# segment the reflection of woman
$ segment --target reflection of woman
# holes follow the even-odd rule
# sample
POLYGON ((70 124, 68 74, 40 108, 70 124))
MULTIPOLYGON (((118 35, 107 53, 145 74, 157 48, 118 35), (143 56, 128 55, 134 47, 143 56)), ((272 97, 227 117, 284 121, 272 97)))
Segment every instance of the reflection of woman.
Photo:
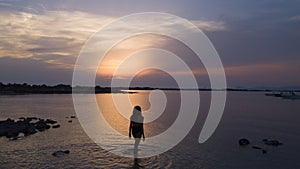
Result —
POLYGON ((130 118, 129 135, 130 139, 132 134, 135 140, 134 149, 134 154, 135 162, 137 162, 137 156, 138 146, 140 142, 140 140, 143 136, 143 140, 145 140, 145 138, 143 124, 144 118, 141 113, 141 107, 139 106, 135 106, 133 110, 132 116, 130 118))

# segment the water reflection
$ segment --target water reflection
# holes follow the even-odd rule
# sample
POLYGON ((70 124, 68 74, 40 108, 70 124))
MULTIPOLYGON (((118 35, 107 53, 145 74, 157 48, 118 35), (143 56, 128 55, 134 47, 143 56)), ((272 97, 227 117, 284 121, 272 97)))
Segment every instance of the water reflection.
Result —
MULTIPOLYGON (((95 114, 91 121, 86 121, 82 123, 89 123, 89 126, 93 126, 93 130, 98 128, 97 136, 93 133, 91 138, 97 142, 100 146, 104 146, 108 150, 130 157, 145 157, 168 147, 172 141, 172 135, 166 135, 163 142, 152 137, 160 135, 170 128, 176 119, 180 109, 180 101, 181 97, 179 92, 170 91, 166 91, 164 96, 167 101, 166 103, 161 104, 161 99, 156 99, 157 95, 151 96, 151 92, 147 91, 140 91, 137 93, 128 95, 122 94, 106 94, 96 95, 99 112, 103 117, 104 121, 95 114), (130 118, 132 114, 133 105, 139 105, 141 108, 141 114, 144 118, 143 128, 145 129, 145 135, 154 139, 148 139, 144 142, 140 144, 140 139, 135 139, 135 146, 133 147, 132 141, 128 137, 128 127, 130 123, 130 118), (114 102, 113 97, 117 97, 119 100, 118 104, 122 104, 122 98, 124 101, 124 105, 121 105, 122 109, 120 113, 114 102), (153 108, 165 104, 165 105, 160 113, 155 112, 154 110, 160 110, 153 108), (111 129, 108 129, 104 126, 106 122, 111 129), (129 105, 125 104, 128 103, 128 97, 131 103, 129 105), (138 155, 134 150, 139 150, 138 155)), ((160 98, 161 93, 157 93, 160 98)))
POLYGON ((105 119, 114 130, 125 136, 129 135, 128 134, 128 127, 129 121, 132 111, 132 107, 135 105, 139 105, 142 109, 142 115, 145 117, 144 122, 145 120, 144 126, 147 137, 155 136, 160 134, 167 130, 173 123, 175 121, 180 109, 180 92, 165 91, 166 97, 167 102, 165 108, 162 113, 158 116, 157 112, 149 111, 151 106, 155 104, 157 105, 161 104, 155 102, 161 102, 160 98, 156 100, 151 98, 151 105, 149 99, 150 94, 149 91, 140 91, 137 93, 129 95, 129 99, 132 105, 125 104, 127 99, 128 99, 128 95, 120 94, 114 94, 114 97, 118 97, 121 101, 124 100, 124 105, 117 105, 122 107, 122 112, 119 112, 115 105, 113 101, 113 96, 110 94, 105 94, 97 95, 97 100, 98 106, 102 113, 105 119), (156 119, 150 122, 146 122, 150 119, 156 119))

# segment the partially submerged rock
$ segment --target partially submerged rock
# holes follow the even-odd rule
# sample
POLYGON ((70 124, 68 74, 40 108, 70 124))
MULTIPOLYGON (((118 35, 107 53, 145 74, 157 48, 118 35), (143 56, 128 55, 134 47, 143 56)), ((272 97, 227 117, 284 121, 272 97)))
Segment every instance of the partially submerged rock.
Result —
POLYGON ((245 138, 241 138, 239 141, 239 145, 241 146, 245 146, 250 144, 250 141, 249 140, 245 138))
POLYGON ((252 146, 253 149, 263 149, 260 147, 256 146, 252 146))
MULTIPOLYGON (((261 150, 262 154, 266 154, 267 152, 266 148, 265 150, 266 145, 270 146, 274 146, 276 147, 284 144, 282 143, 277 140, 274 140, 264 139, 262 140, 265 145, 262 145, 262 147, 254 145, 254 146, 251 147, 254 149, 261 150)), ((241 146, 245 146, 250 144, 250 141, 248 139, 242 138, 243 139, 239 139, 239 145, 241 146)))
POLYGON ((46 119, 45 123, 50 124, 56 124, 58 122, 50 119, 46 119))
POLYGON ((19 138, 19 134, 23 134, 25 137, 36 133, 39 131, 40 132, 50 129, 52 127, 48 124, 53 124, 58 123, 55 121, 50 119, 46 119, 46 120, 40 118, 34 117, 30 117, 24 118, 26 117, 22 117, 18 120, 16 121, 9 118, 0 122, 0 137, 6 136, 4 137, 10 138, 10 140, 16 140, 19 138), (34 119, 34 123, 33 121, 34 119))
POLYGON ((46 130, 50 128, 51 126, 47 124, 45 120, 42 119, 40 120, 39 121, 35 123, 35 128, 39 131, 41 132, 46 130))
POLYGON ((60 151, 53 152, 52 155, 53 156, 57 157, 65 155, 70 153, 70 151, 68 150, 58 150, 60 151))
POLYGON ((284 144, 282 143, 277 140, 272 140, 264 139, 263 141, 266 145, 273 146, 279 146, 284 144))
POLYGON ((53 125, 52 128, 59 128, 60 126, 58 123, 57 125, 53 125))

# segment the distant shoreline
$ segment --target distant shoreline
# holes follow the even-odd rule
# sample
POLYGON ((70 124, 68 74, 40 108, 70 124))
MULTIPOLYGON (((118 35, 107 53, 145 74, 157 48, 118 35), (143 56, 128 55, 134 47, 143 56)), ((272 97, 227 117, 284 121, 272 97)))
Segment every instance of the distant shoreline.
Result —
POLYGON ((142 87, 129 87, 131 88, 119 87, 114 88, 106 87, 102 87, 98 86, 92 87, 87 87, 81 86, 71 87, 71 85, 60 84, 53 86, 49 86, 44 84, 42 85, 30 85, 25 83, 21 84, 4 84, 0 82, 0 95, 14 95, 37 94, 94 94, 117 93, 137 93, 135 92, 126 91, 128 90, 174 90, 174 91, 178 90, 191 91, 195 90, 202 91, 235 91, 258 92, 276 92, 289 91, 300 92, 300 90, 283 90, 261 89, 244 89, 238 88, 216 89, 209 89, 205 88, 195 89, 190 89, 168 88, 164 88, 142 87))

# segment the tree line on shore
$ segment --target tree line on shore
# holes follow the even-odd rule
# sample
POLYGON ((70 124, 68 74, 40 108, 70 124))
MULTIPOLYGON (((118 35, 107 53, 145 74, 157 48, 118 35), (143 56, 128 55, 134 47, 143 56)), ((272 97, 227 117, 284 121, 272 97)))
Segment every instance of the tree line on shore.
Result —
POLYGON ((88 93, 86 94, 95 93, 137 93, 132 91, 128 91, 128 89, 131 90, 157 90, 155 89, 164 90, 190 90, 209 91, 216 90, 239 91, 247 91, 252 92, 250 91, 272 92, 289 91, 300 92, 300 90, 286 90, 280 89, 282 90, 276 89, 278 90, 266 89, 256 89, 238 88, 216 89, 205 88, 193 89, 168 88, 164 88, 142 87, 116 87, 112 88, 110 87, 92 86, 88 87, 88 86, 74 86, 63 84, 54 85, 52 86, 44 84, 40 85, 33 84, 33 85, 25 83, 20 84, 16 83, 9 83, 5 84, 0 82, 0 95, 5 95, 28 94, 61 94, 84 93, 88 93))
POLYGON ((22 84, 12 83, 5 84, 0 82, 0 94, 69 94, 73 92, 74 93, 110 93, 112 88, 96 86, 94 87, 84 87, 80 86, 72 87, 71 85, 61 84, 50 86, 45 84, 39 85, 32 85, 25 83, 22 84))

